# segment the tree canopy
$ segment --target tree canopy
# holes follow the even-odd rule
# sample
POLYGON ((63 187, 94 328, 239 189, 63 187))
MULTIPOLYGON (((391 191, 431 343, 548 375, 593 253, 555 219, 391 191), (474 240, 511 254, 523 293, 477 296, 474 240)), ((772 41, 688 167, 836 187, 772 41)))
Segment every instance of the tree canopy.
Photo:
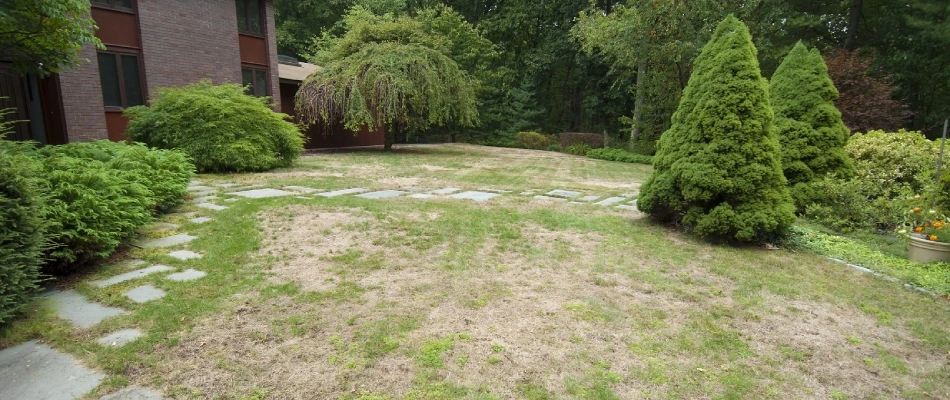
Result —
POLYGON ((101 45, 94 35, 96 25, 89 16, 90 0, 4 0, 0 9, 0 61, 11 62, 18 72, 46 74, 59 72, 65 67, 76 65, 82 60, 79 54, 81 48, 88 43, 101 45))

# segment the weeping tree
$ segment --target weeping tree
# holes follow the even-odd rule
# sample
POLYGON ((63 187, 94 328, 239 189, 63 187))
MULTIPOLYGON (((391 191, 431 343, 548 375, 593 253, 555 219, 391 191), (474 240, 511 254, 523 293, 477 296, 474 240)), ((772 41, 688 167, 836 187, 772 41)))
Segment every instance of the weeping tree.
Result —
POLYGON ((780 164, 779 145, 772 122, 773 114, 769 100, 767 81, 761 77, 755 49, 747 26, 731 15, 720 23, 696 60, 688 83, 672 119, 671 128, 662 134, 654 161, 654 172, 642 188, 638 206, 657 220, 680 224, 702 236, 716 239, 745 242, 769 239, 785 230, 794 220, 794 208, 780 164))
POLYGON ((812 183, 830 174, 845 178, 854 174, 853 167, 844 148, 851 133, 843 123, 841 113, 834 105, 838 97, 838 92, 829 76, 824 60, 817 49, 809 49, 799 42, 786 57, 774 74, 770 82, 771 103, 775 114, 775 124, 781 146, 783 171, 791 189, 792 194, 799 211, 818 199, 812 183))
POLYGON ((379 16, 357 7, 346 16, 344 24, 349 30, 339 38, 325 36, 316 41, 318 48, 313 59, 325 65, 323 70, 315 72, 304 81, 296 97, 297 114, 306 123, 327 127, 340 122, 348 129, 358 132, 364 127, 372 131, 385 128, 385 150, 390 150, 398 135, 450 124, 469 128, 478 122, 477 101, 477 81, 454 59, 453 42, 434 34, 419 20, 408 17, 379 16))

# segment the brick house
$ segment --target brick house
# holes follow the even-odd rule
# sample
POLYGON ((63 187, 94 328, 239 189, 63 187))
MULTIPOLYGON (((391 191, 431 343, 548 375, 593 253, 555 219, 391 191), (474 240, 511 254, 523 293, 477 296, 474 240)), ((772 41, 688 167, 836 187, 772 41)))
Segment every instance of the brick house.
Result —
POLYGON ((96 35, 105 46, 105 50, 87 46, 81 53, 88 62, 53 77, 17 76, 9 66, 0 61, 0 97, 8 97, 0 102, 0 108, 12 107, 16 110, 15 119, 25 121, 17 124, 13 139, 53 144, 101 139, 120 140, 124 138, 127 121, 121 114, 125 108, 145 103, 159 88, 186 85, 206 78, 215 83, 241 83, 250 86, 254 95, 271 96, 275 110, 280 110, 280 102, 273 0, 92 0, 91 15, 99 27, 96 35))

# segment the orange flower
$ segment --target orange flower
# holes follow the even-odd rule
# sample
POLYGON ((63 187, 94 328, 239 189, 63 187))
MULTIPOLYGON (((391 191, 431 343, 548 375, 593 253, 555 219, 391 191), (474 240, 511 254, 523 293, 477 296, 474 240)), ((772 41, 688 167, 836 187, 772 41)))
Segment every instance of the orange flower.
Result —
POLYGON ((944 222, 940 221, 935 221, 933 224, 934 227, 938 229, 942 229, 944 226, 944 222))
POLYGON ((937 240, 937 236, 935 235, 930 235, 928 240, 935 241, 937 240))
POLYGON ((918 226, 914 228, 914 231, 919 233, 923 231, 923 227, 922 226, 918 226))

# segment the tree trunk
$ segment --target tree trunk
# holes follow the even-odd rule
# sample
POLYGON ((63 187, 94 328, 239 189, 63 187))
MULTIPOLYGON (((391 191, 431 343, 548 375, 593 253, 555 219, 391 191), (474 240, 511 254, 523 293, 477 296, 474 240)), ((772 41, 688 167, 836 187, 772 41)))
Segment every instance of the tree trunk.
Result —
POLYGON ((850 51, 854 51, 857 47, 858 43, 858 27, 862 15, 863 7, 863 0, 852 0, 849 11, 849 21, 847 29, 847 37, 845 45, 845 48, 850 51))
POLYGON ((633 114, 633 122, 628 146, 632 151, 639 136, 641 131, 641 124, 643 108, 643 103, 645 95, 645 85, 647 70, 646 62, 640 62, 637 68, 636 83, 636 95, 633 114))
POLYGON ((388 129, 385 130, 384 139, 384 150, 387 152, 391 151, 393 145, 399 128, 399 122, 393 122, 392 126, 388 129))

